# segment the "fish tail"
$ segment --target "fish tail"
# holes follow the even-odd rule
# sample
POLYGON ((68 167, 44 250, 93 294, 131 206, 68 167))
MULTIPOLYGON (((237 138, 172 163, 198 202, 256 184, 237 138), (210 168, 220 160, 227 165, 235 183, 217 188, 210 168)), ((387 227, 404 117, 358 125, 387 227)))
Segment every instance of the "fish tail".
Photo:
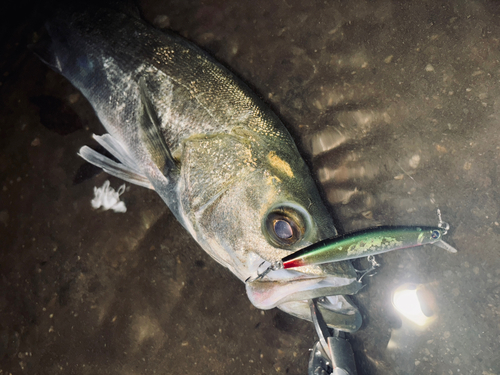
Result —
MULTIPOLYGON (((61 73, 62 71, 61 63, 56 52, 52 37, 49 35, 45 35, 34 44, 27 45, 30 50, 43 62, 58 73, 61 73)), ((50 23, 46 23, 47 30, 51 27, 50 23)))

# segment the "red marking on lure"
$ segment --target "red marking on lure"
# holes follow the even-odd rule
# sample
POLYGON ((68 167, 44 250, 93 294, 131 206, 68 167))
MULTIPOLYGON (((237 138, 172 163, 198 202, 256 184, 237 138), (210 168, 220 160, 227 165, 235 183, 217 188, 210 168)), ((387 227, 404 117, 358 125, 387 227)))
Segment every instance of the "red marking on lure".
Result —
POLYGON ((283 261, 283 268, 285 269, 298 267, 303 266, 308 264, 301 259, 299 257, 298 259, 294 259, 286 261, 283 261))

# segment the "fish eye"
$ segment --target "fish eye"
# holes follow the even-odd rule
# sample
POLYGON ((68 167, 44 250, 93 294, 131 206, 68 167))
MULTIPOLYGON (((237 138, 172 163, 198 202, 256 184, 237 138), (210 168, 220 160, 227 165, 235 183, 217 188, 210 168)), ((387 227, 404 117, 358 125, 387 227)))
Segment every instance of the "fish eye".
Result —
POLYGON ((441 235, 440 231, 436 230, 433 230, 431 233, 431 237, 434 239, 438 239, 441 235))
POLYGON ((293 236, 293 229, 289 222, 285 220, 281 219, 279 219, 274 222, 274 231, 278 238, 286 240, 289 239, 293 236))
POLYGON ((265 235, 273 246, 281 247, 285 247, 285 248, 294 244, 303 238, 305 231, 305 225, 301 214, 296 210, 290 207, 278 207, 270 212, 265 219, 265 224, 263 227, 265 235))

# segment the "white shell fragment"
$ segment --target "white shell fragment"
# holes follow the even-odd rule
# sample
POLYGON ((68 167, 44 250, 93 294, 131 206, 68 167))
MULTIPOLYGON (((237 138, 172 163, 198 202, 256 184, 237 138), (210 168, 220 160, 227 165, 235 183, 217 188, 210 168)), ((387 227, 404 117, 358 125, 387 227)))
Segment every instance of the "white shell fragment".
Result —
POLYGON ((119 199, 120 195, 122 195, 125 190, 125 184, 121 185, 117 191, 110 187, 110 183, 108 179, 101 188, 94 187, 94 193, 95 197, 92 199, 91 204, 94 209, 97 209, 101 207, 105 210, 111 209, 118 213, 124 213, 127 209, 124 202, 119 199))

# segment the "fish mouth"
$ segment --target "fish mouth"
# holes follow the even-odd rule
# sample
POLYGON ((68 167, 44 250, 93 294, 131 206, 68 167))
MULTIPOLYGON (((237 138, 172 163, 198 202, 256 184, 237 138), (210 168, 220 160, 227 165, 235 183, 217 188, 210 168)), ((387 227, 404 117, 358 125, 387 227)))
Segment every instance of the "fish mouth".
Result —
POLYGON ((358 280, 355 272, 350 262, 339 262, 327 266, 319 275, 288 270, 281 270, 273 272, 273 278, 264 278, 246 282, 246 292, 253 305, 261 309, 269 309, 277 307, 286 312, 302 319, 312 321, 308 299, 319 298, 318 306, 328 326, 342 331, 353 332, 357 331, 362 323, 362 318, 358 309, 349 299, 346 295, 356 294, 364 285, 358 280))

